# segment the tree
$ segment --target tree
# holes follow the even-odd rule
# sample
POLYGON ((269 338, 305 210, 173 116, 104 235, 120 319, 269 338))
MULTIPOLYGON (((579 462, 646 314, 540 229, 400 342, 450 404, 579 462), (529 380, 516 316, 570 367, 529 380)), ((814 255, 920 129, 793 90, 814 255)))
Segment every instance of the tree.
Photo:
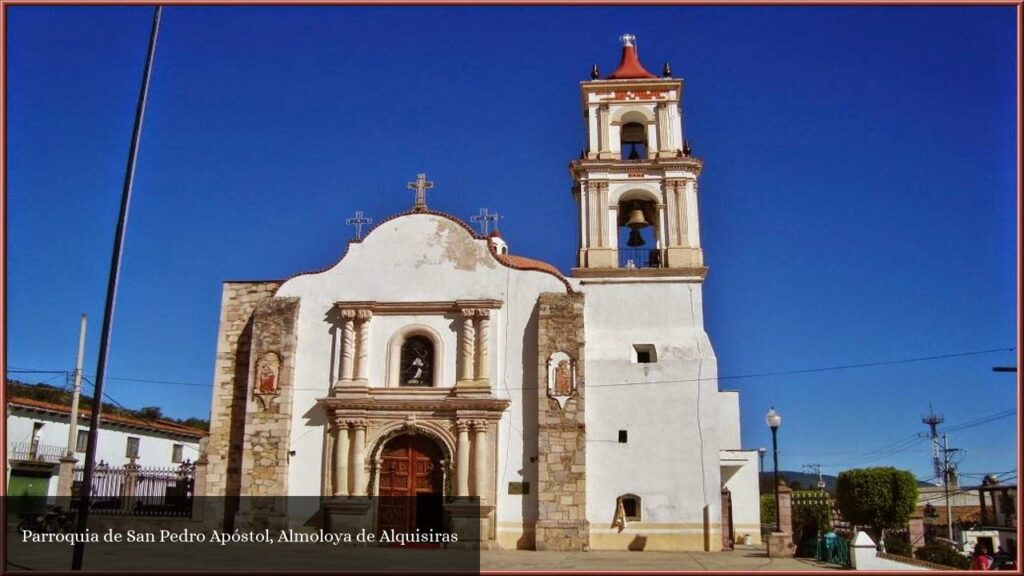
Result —
POLYGON ((137 413, 139 417, 149 420, 155 420, 160 419, 163 417, 161 408, 156 406, 148 406, 138 409, 137 413))
POLYGON ((870 527, 875 541, 882 541, 886 529, 895 529, 904 527, 915 508, 918 495, 917 481, 911 472, 888 467, 874 467, 845 471, 839 474, 837 484, 837 503, 844 518, 853 524, 870 527))

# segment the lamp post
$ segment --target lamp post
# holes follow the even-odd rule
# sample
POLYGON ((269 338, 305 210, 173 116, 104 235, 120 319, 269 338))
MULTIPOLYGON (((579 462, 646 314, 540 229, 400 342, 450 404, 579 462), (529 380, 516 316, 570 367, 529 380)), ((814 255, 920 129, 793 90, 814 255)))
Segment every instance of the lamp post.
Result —
POLYGON ((775 501, 775 508, 776 532, 781 532, 781 524, 779 500, 778 479, 778 460, 777 433, 782 421, 781 415, 772 407, 766 416, 766 422, 772 432, 773 458, 774 491, 775 501))

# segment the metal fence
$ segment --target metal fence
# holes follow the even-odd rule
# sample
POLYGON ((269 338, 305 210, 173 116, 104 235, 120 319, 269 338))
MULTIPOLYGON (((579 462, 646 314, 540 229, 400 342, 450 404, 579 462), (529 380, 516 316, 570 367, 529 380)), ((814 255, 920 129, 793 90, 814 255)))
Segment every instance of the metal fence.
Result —
POLYGON ((661 268, 663 261, 661 249, 637 249, 619 248, 619 268, 661 268))
MULTIPOLYGON (((145 468, 133 463, 117 468, 112 467, 101 461, 92 473, 90 496, 90 512, 95 514, 191 517, 194 494, 195 465, 188 460, 176 468, 145 468)), ((81 497, 83 485, 84 467, 78 467, 73 470, 72 500, 76 501, 81 497)))
POLYGON ((849 547, 849 541, 845 538, 833 532, 824 534, 818 538, 815 554, 816 559, 829 563, 847 567, 851 567, 849 547))
POLYGON ((10 443, 7 457, 10 460, 40 462, 51 463, 58 463, 60 458, 64 455, 65 451, 63 447, 43 444, 34 441, 30 442, 10 443))

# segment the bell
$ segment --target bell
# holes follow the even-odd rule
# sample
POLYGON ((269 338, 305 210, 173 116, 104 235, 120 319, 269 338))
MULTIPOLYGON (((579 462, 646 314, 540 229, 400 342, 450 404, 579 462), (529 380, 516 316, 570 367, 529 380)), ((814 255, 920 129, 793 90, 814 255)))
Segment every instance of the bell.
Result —
POLYGON ((635 248, 642 246, 646 243, 642 236, 639 228, 633 228, 630 232, 629 238, 627 242, 627 246, 635 248))
POLYGON ((642 210, 638 208, 634 208, 630 213, 626 226, 638 231, 640 229, 648 227, 649 223, 646 221, 642 210))

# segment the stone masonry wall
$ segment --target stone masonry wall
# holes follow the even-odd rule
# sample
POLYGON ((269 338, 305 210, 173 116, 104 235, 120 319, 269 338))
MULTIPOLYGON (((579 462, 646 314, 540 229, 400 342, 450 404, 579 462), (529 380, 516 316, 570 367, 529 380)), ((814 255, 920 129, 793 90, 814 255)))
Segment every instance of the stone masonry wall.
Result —
POLYGON ((584 343, 584 300, 582 294, 545 293, 539 296, 538 310, 538 520, 535 531, 537 550, 589 550, 589 524, 586 519, 586 459, 584 343), (561 408, 557 400, 549 395, 548 359, 556 352, 567 353, 576 363, 576 389, 561 408))
POLYGON ((256 529, 274 527, 276 522, 283 523, 287 510, 283 496, 287 496, 290 427, 292 407, 294 365, 299 305, 299 298, 274 298, 263 299, 257 305, 252 315, 253 323, 245 427, 242 455, 241 495, 254 498, 243 499, 236 523, 256 529))
POLYGON ((252 329, 252 314, 259 302, 274 295, 281 283, 277 281, 258 282, 226 282, 223 287, 211 407, 211 419, 209 439, 205 453, 206 467, 205 493, 198 496, 209 496, 206 508, 207 523, 231 529, 241 487, 242 450, 245 429, 252 329))

